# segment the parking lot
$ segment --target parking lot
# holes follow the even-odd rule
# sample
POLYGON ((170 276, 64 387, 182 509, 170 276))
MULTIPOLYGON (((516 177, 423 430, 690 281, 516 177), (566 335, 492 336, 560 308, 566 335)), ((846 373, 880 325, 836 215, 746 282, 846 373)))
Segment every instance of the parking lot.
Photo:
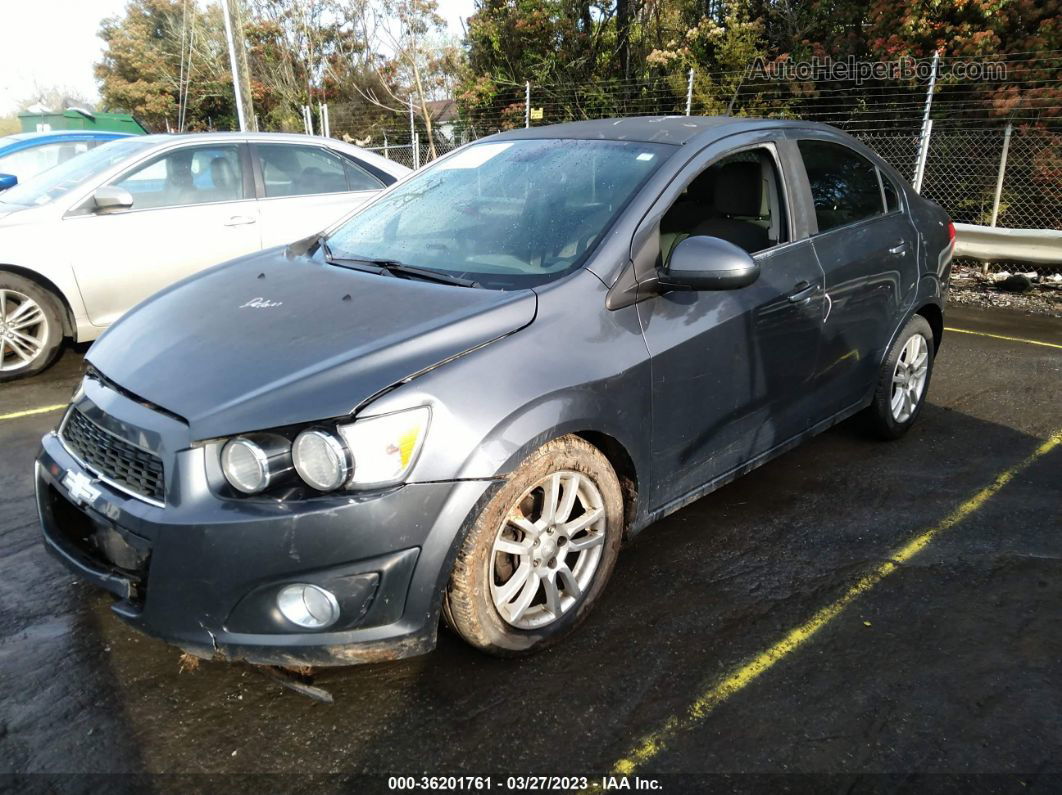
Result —
MULTIPOLYGON (((887 782, 904 791, 951 785, 955 775, 977 789, 1056 792, 1062 775, 1062 514, 1060 510, 1062 321, 959 308, 948 315, 946 336, 924 414, 911 433, 894 444, 873 441, 851 420, 648 529, 624 550, 605 596, 579 633, 541 655, 514 661, 484 657, 443 631, 434 654, 397 663, 316 671, 312 683, 334 696, 330 706, 297 694, 245 665, 208 663, 183 671, 177 650, 134 633, 109 612, 110 597, 79 584, 42 550, 32 495, 32 461, 41 435, 53 427, 80 374, 82 349, 68 349, 56 367, 35 378, 0 386, 0 760, 12 773, 289 773, 291 788, 328 789, 339 781, 306 778, 307 774, 347 774, 363 785, 385 789, 388 775, 491 775, 496 789, 510 776, 635 774, 677 791, 717 780, 743 790, 775 785, 862 790, 887 782), (779 774, 807 774, 808 779, 773 780, 779 774)), ((226 780, 226 786, 258 788, 253 780, 226 780)))

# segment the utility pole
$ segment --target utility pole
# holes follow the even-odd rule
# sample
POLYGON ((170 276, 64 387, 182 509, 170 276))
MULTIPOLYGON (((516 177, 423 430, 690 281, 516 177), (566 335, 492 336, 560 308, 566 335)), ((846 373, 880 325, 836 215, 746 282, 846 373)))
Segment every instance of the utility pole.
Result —
POLYGON ((230 66, 232 77, 240 131, 244 132, 248 131, 248 123, 255 118, 249 83, 249 72, 246 55, 246 48, 236 0, 219 0, 222 7, 230 59, 230 66))

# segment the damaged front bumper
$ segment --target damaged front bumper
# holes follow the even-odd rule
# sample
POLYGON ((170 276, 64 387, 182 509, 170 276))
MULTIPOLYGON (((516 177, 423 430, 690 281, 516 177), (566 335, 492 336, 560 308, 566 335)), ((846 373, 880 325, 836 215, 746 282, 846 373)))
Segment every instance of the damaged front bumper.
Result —
POLYGON ((108 431, 141 441, 158 433, 160 447, 180 451, 168 456, 166 501, 159 506, 129 495, 79 461, 55 432, 44 437, 36 466, 36 496, 46 548, 77 574, 118 597, 112 610, 135 628, 202 657, 275 665, 340 665, 398 659, 424 653, 434 648, 442 593, 452 561, 455 539, 476 505, 490 491, 492 480, 412 484, 368 494, 347 494, 296 501, 231 499, 214 494, 204 472, 203 449, 180 445, 181 423, 97 386, 79 399, 78 407, 108 431), (275 595, 286 583, 317 584, 335 593, 341 608, 339 621, 323 631, 304 630, 287 621, 276 608, 275 595))

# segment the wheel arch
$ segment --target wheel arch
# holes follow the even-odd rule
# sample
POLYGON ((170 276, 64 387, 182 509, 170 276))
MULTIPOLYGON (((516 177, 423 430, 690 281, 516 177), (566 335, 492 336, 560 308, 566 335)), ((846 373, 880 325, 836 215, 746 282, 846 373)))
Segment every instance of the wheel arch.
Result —
POLYGON ((645 501, 641 497, 646 491, 649 468, 647 456, 648 440, 639 435, 640 425, 632 418, 621 413, 607 411, 600 401, 592 398, 586 393, 566 392, 553 395, 527 406, 507 417, 481 438, 458 469, 458 479, 489 478, 506 479, 527 456, 552 440, 569 435, 577 437, 590 444, 604 456, 617 475, 623 492, 625 532, 637 528, 644 513, 645 501))
POLYGON ((917 309, 915 314, 924 317, 931 327, 934 337, 934 354, 938 353, 942 342, 944 328, 943 311, 939 304, 932 302, 927 302, 917 309))
POLYGON ((64 337, 75 337, 76 326, 73 311, 69 301, 61 289, 50 279, 36 271, 11 264, 0 264, 0 272, 7 272, 21 277, 33 282, 56 297, 60 305, 64 337))
POLYGON ((624 502, 624 534, 627 535, 634 523, 639 503, 639 482, 637 469, 630 454, 622 442, 607 433, 591 430, 584 430, 571 433, 592 445, 607 459, 619 479, 624 502))

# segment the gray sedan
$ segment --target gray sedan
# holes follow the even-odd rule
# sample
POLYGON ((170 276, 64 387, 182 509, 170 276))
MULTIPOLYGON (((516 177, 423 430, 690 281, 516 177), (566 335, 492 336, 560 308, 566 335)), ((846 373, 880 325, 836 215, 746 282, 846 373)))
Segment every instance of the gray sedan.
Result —
POLYGON ((322 235, 232 261, 163 291, 120 320, 88 352, 89 371, 56 431, 45 436, 37 465, 37 495, 46 546, 68 567, 118 597, 113 610, 132 625, 198 655, 265 663, 342 664, 400 658, 432 649, 440 617, 472 645, 496 654, 519 654, 546 647, 574 629, 600 597, 624 542, 655 521, 857 412, 884 439, 905 434, 922 411, 943 329, 943 299, 955 234, 946 215, 867 148, 831 127, 798 122, 678 117, 584 122, 503 133, 457 151, 394 186, 322 235))

